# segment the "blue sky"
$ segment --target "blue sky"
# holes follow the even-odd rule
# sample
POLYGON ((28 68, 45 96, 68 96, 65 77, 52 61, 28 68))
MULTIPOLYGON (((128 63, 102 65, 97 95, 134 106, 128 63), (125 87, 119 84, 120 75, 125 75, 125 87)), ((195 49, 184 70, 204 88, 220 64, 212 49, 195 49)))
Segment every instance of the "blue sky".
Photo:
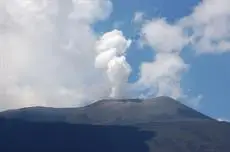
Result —
MULTIPOLYGON (((184 90, 187 90, 186 93, 191 96, 196 96, 200 94, 203 96, 199 105, 197 109, 204 113, 214 117, 219 118, 230 119, 230 110, 229 112, 230 104, 230 69, 228 65, 230 64, 230 53, 214 54, 206 54, 197 56, 191 48, 186 47, 182 54, 183 58, 190 66, 189 70, 183 74, 183 78, 181 83, 184 90)), ((136 30, 139 28, 133 25, 132 21, 135 12, 139 11, 144 12, 146 18, 150 19, 157 17, 165 17, 170 22, 174 22, 185 16, 189 15, 192 11, 195 6, 201 1, 197 0, 177 0, 173 1, 167 0, 132 0, 132 4, 130 4, 130 1, 114 0, 113 5, 114 9, 110 18, 102 23, 98 23, 95 27, 95 30, 103 32, 108 31, 114 28, 114 24, 119 23, 120 25, 118 28, 123 31, 126 37, 132 38, 137 34, 136 30)), ((131 81, 135 81, 137 79, 137 75, 140 64, 143 61, 153 61, 151 56, 152 52, 149 47, 139 48, 135 43, 128 49, 132 50, 128 54, 127 59, 130 64, 133 68, 133 72, 130 78, 131 81)))
POLYGON ((230 120, 230 86, 230 71, 228 67, 230 60, 230 11, 230 0, 130 0, 74 0, 67 0, 63 1, 57 0, 31 1, 3 0, 0 3, 0 43, 0 54, 1 58, 0 71, 0 110, 33 106, 66 107, 84 106, 103 98, 111 98, 148 97, 164 95, 179 99, 189 105, 212 117, 230 120), (138 21, 134 19, 137 13, 144 15, 138 21))

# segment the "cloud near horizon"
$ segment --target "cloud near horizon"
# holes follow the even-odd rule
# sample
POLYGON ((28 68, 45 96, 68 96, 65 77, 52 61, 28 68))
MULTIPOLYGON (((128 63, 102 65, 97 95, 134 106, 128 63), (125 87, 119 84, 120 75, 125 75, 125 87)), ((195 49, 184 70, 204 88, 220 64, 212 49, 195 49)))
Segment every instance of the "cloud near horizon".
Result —
POLYGON ((98 99, 115 97, 118 98, 125 98, 130 97, 131 92, 136 92, 135 96, 140 97, 159 96, 163 95, 175 98, 187 97, 180 85, 183 73, 187 71, 189 67, 184 61, 180 54, 185 46, 191 45, 198 54, 207 53, 220 53, 230 51, 230 28, 227 26, 230 22, 229 0, 205 0, 196 6, 191 14, 182 18, 174 23, 168 23, 166 18, 154 18, 150 20, 143 19, 144 14, 136 13, 134 20, 141 26, 140 32, 142 41, 144 45, 149 45, 156 54, 152 57, 154 62, 144 63, 140 66, 140 79, 136 82, 132 84, 128 83, 128 79, 132 71, 132 67, 125 58, 132 41, 125 37, 122 31, 114 29, 99 36, 93 29, 93 24, 99 21, 107 19, 110 15, 113 9, 112 2, 108 0, 67 0, 63 1, 57 0, 1 0, 0 5, 0 104, 1 109, 15 108, 33 106, 46 106, 59 107, 82 106, 91 103, 98 99))

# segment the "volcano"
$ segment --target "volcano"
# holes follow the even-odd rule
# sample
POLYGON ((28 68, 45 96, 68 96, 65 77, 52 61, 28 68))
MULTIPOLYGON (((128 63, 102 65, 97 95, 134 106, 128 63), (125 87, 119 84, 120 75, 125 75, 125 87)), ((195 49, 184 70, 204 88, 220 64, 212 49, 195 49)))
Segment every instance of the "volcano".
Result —
POLYGON ((156 97, 158 98, 144 100, 138 99, 113 99, 101 100, 84 107, 74 108, 57 108, 35 107, 4 111, 0 113, 0 151, 17 151, 21 150, 26 151, 69 151, 86 152, 90 151, 111 152, 191 152, 229 152, 230 148, 229 142, 230 138, 230 124, 223 122, 219 122, 193 109, 186 106, 180 102, 168 97, 156 97))
POLYGON ((75 108, 52 108, 38 107, 26 108, 15 110, 6 111, 1 113, 0 112, 0 116, 7 118, 11 118, 18 119, 34 121, 63 122, 78 124, 95 124, 108 125, 134 124, 156 122, 183 121, 188 121, 211 120, 211 118, 204 115, 190 108, 171 98, 167 97, 159 97, 152 99, 145 100, 137 99, 120 99, 101 100, 85 107, 75 108))

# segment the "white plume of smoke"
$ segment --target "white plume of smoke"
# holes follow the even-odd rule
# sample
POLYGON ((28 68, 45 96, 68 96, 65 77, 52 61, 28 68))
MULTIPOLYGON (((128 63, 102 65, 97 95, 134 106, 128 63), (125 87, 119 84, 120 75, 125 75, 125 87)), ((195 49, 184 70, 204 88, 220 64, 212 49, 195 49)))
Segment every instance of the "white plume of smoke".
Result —
POLYGON ((98 68, 102 69, 103 72, 106 73, 109 81, 112 86, 112 90, 110 96, 111 97, 123 98, 126 94, 127 84, 129 76, 131 72, 131 68, 129 64, 127 63, 125 55, 126 50, 128 49, 131 43, 131 40, 126 40, 121 31, 115 30, 112 31, 104 34, 97 43, 96 49, 98 54, 98 55, 95 60, 95 67, 98 68))
POLYGON ((98 99, 108 96, 110 87, 106 82, 104 76, 94 66, 94 60, 96 55, 95 50, 96 35, 90 26, 97 21, 102 20, 108 17, 112 10, 112 3, 108 0, 18 0, 1 0, 0 3, 0 96, 1 100, 0 103, 1 109, 15 108, 27 106, 56 106, 60 107, 65 106, 79 106, 87 104, 87 101, 98 99))

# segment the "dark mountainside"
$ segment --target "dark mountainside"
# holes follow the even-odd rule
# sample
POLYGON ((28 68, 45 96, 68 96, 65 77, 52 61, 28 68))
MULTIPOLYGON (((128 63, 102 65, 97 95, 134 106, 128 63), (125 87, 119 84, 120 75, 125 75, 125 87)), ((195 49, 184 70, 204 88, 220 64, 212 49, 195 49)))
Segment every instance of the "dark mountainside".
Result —
POLYGON ((128 100, 117 100, 113 99, 109 100, 102 100, 92 104, 85 107, 77 108, 61 108, 57 109, 53 108, 35 107, 7 111, 0 113, 0 116, 3 116, 5 118, 10 118, 28 120, 32 121, 63 122, 78 124, 87 124, 118 125, 123 125, 143 123, 158 122, 167 121, 191 121, 210 120, 210 118, 168 97, 158 97, 158 98, 146 100, 132 99, 128 100))
POLYGON ((53 108, 36 107, 11 110, 0 113, 0 151, 12 152, 21 150, 28 152, 52 151, 59 152, 65 151, 72 152, 89 152, 93 151, 104 152, 230 152, 230 124, 216 121, 184 105, 179 102, 167 97, 159 97, 154 99, 144 100, 133 99, 127 100, 102 100, 88 106, 80 108, 61 108, 57 109, 53 108))

